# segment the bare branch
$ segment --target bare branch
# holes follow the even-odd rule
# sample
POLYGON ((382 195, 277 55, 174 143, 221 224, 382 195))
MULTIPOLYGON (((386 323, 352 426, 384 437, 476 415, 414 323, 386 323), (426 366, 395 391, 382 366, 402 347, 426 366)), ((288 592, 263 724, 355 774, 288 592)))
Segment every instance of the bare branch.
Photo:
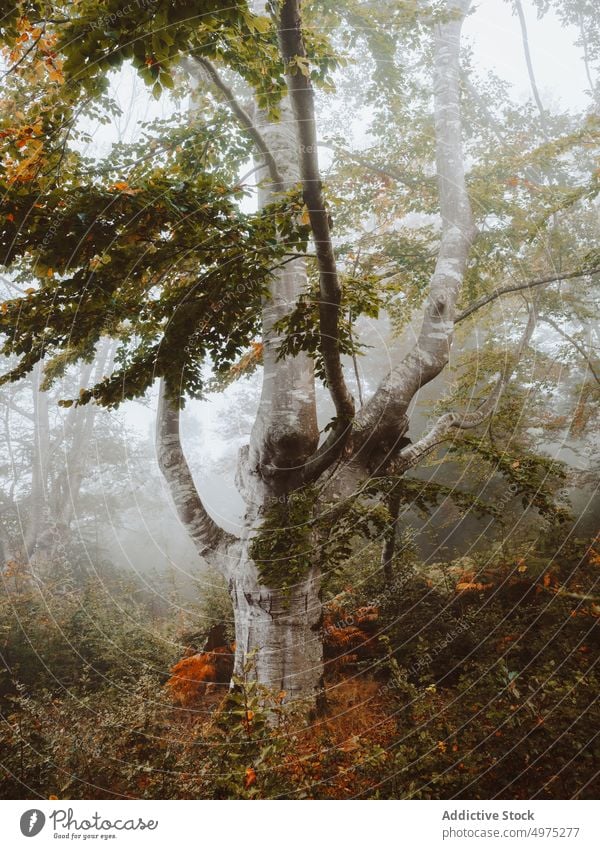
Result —
POLYGON ((10 397, 2 396, 0 399, 0 405, 6 406, 11 411, 28 420, 34 422, 34 414, 18 406, 10 397))
POLYGON ((177 513, 201 555, 214 551, 220 546, 234 541, 234 537, 219 527, 209 515, 199 495, 181 445, 180 432, 180 411, 178 405, 170 399, 167 393, 164 378, 160 383, 156 430, 156 447, 159 466, 167 482, 177 513))
POLYGON ((514 0, 515 6, 519 19, 525 57, 531 88, 540 116, 542 127, 545 135, 548 136, 548 131, 547 114, 542 103, 537 84, 531 56, 526 22, 521 2, 521 0, 514 0))
POLYGON ((539 320, 549 325, 574 347, 586 362, 589 369, 595 381, 600 384, 600 377, 596 371, 590 357, 584 348, 578 343, 579 342, 561 328, 554 320, 546 316, 539 316, 539 320))
POLYGON ((185 56, 181 61, 182 67, 192 76, 198 79, 200 68, 204 70, 215 86, 223 95, 229 107, 238 120, 241 126, 245 129, 263 158, 268 169, 273 189, 277 191, 283 191, 283 182, 274 157, 260 131, 248 113, 238 101, 233 91, 225 82, 214 65, 208 59, 196 57, 192 60, 185 56))
POLYGON ((535 329, 537 317, 535 307, 530 307, 528 322, 511 365, 507 362, 490 395, 474 412, 466 413, 449 412, 441 416, 427 434, 412 444, 401 450, 394 464, 394 472, 399 473, 405 472, 419 462, 438 445, 447 439, 452 431, 456 429, 472 429, 480 425, 494 413, 506 386, 510 379, 514 370, 530 340, 535 329))
POLYGON ((580 12, 578 16, 578 23, 583 50, 583 57, 586 74, 590 87, 590 92, 595 98, 597 87, 592 77, 591 70, 588 43, 586 32, 586 27, 582 13, 580 12))
POLYGON ((596 267, 591 269, 583 271, 576 271, 566 274, 563 273, 519 284, 512 284, 494 289, 490 294, 483 297, 474 302, 459 314, 455 319, 455 324, 459 323, 476 311, 500 297, 506 294, 527 290, 540 286, 571 279, 594 275, 600 271, 600 267, 596 267))

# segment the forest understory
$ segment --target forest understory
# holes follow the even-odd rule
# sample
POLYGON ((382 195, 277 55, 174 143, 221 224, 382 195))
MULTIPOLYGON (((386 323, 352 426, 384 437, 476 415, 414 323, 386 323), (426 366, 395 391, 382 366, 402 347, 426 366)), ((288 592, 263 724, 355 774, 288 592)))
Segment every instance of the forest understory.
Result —
POLYGON ((173 622, 167 610, 157 610, 149 594, 114 571, 99 578, 32 583, 30 576, 17 570, 4 581, 2 600, 2 653, 0 749, 3 755, 2 798, 347 799, 359 798, 464 799, 594 798, 600 766, 599 707, 600 605, 597 589, 600 566, 600 545, 594 540, 569 543, 549 566, 544 551, 529 551, 526 556, 488 558, 464 557, 444 564, 426 565, 407 547, 398 556, 391 585, 383 585, 379 569, 358 573, 350 558, 329 587, 322 632, 325 648, 324 705, 308 718, 302 703, 288 703, 283 692, 268 691, 253 679, 250 658, 244 674, 225 684, 233 666, 226 592, 215 588, 187 621, 173 622), (200 620, 207 624, 202 633, 189 629, 200 620))

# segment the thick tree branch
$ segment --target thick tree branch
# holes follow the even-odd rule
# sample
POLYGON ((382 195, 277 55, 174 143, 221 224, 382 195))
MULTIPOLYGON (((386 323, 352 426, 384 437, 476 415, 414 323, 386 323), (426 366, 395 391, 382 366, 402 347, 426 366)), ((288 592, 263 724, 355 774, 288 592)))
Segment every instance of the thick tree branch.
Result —
POLYGON ((164 378, 160 383, 156 431, 156 446, 158 463, 168 485, 178 516, 186 528, 201 555, 214 551, 222 545, 233 542, 235 538, 219 527, 209 515, 199 495, 181 445, 180 432, 180 411, 178 405, 167 394, 164 378))
POLYGON ((531 338, 536 326, 536 314, 535 307, 531 306, 528 321, 514 358, 507 362, 490 395, 474 412, 466 413, 449 412, 441 416, 427 434, 415 442, 401 450, 393 466, 394 473, 403 474, 419 462, 438 445, 446 439, 454 429, 471 429, 480 425, 493 414, 508 383, 531 338))
POLYGON ((321 447, 305 466, 305 478, 313 481, 340 456, 346 444, 354 415, 354 401, 346 384, 341 360, 339 334, 341 290, 330 232, 329 215, 324 200, 318 158, 318 148, 314 104, 314 93, 306 65, 307 54, 305 48, 298 0, 284 0, 280 12, 278 27, 280 48, 286 67, 286 80, 296 122, 299 160, 304 200, 308 210, 319 270, 320 290, 319 309, 320 345, 328 388, 335 407, 336 417, 329 436, 321 447))
POLYGON ((220 91, 229 107, 256 146, 258 152, 262 155, 265 164, 268 169, 273 191, 283 191, 283 182, 274 157, 262 134, 248 113, 240 104, 233 91, 226 83, 210 60, 197 57, 193 59, 185 57, 180 62, 185 71, 198 80, 200 76, 200 70, 203 69, 216 88, 220 91))
POLYGON ((600 272, 600 266, 583 271, 577 271, 566 274, 563 273, 518 284, 512 284, 494 289, 491 293, 478 299, 462 311, 455 319, 455 324, 460 323, 476 311, 500 297, 506 294, 532 289, 536 287, 566 280, 578 278, 586 276, 590 276, 600 272))
POLYGON ((448 0, 448 11, 455 13, 450 19, 435 26, 434 47, 434 110, 436 141, 436 159, 442 223, 442 234, 435 271, 432 277, 421 327, 415 347, 383 380, 374 395, 364 406, 357 417, 353 445, 359 461, 373 468, 385 465, 398 449, 408 427, 407 410, 417 391, 441 372, 448 362, 453 335, 455 304, 462 284, 475 231, 466 184, 463 157, 460 100, 460 36, 462 24, 471 0, 448 0))

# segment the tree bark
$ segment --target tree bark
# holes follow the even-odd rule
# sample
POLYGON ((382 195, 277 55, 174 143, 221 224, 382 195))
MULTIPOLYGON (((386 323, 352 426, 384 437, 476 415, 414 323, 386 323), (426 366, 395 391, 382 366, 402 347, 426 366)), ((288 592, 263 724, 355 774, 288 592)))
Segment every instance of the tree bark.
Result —
POLYGON ((256 566, 252 561, 246 544, 242 544, 239 561, 232 571, 229 586, 233 605, 236 637, 235 673, 240 674, 249 658, 251 663, 251 673, 261 683, 275 691, 285 693, 285 700, 305 699, 310 708, 318 703, 323 688, 323 659, 322 638, 320 632, 322 616, 319 568, 311 567, 305 578, 295 584, 289 593, 261 585, 256 566))
MULTIPOLYGON (((322 615, 319 572, 315 567, 285 595, 280 589, 261 584, 257 568, 249 553, 249 546, 268 508, 302 484, 306 462, 316 451, 319 440, 316 407, 313 362, 305 353, 279 360, 280 337, 275 328, 276 322, 293 309, 299 297, 307 288, 306 261, 297 258, 272 274, 269 297, 263 305, 263 378, 259 407, 247 449, 241 451, 238 469, 238 481, 247 506, 242 542, 228 551, 226 563, 234 613, 236 641, 235 672, 240 674, 248 658, 252 658, 252 673, 260 683, 274 690, 286 692, 286 700, 301 698, 315 705, 322 687, 323 657, 319 628, 322 615)), ((284 190, 289 190, 301 180, 291 104, 286 96, 281 105, 281 120, 275 124, 256 108, 255 119, 260 133, 271 153, 284 190)), ((278 189, 265 166, 260 174, 259 205, 264 206, 273 201, 278 189)))
MULTIPOLYGON (((258 413, 250 438, 247 470, 255 480, 247 491, 247 498, 260 508, 263 500, 284 494, 300 484, 305 461, 317 448, 319 437, 317 421, 313 363, 307 353, 279 360, 279 349, 282 339, 275 329, 276 322, 290 312, 307 288, 306 260, 299 258, 272 272, 269 296, 263 304, 262 328, 263 338, 263 380, 258 413)), ((259 130, 270 150, 282 182, 282 188, 286 191, 298 184, 300 177, 293 114, 287 96, 281 104, 281 120, 275 124, 256 108, 255 117, 259 130)), ((258 205, 263 208, 274 200, 278 192, 267 169, 263 168, 259 175, 258 205)))
POLYGON ((339 330, 341 297, 342 293, 331 235, 329 214, 324 201, 318 157, 318 142, 314 104, 314 93, 309 74, 299 66, 299 59, 307 59, 301 20, 299 0, 283 0, 278 18, 278 34, 281 54, 285 64, 286 81, 295 121, 297 151, 303 194, 310 222, 319 272, 319 314, 320 348, 328 390, 335 409, 335 415, 329 435, 315 456, 310 458, 304 471, 304 480, 315 481, 342 454, 350 434, 355 411, 354 401, 347 387, 341 360, 339 330))
POLYGON ((208 513, 200 497, 182 447, 180 436, 180 412, 177 402, 173 401, 164 380, 160 381, 156 433, 156 448, 159 467, 168 485, 173 502, 179 517, 195 545, 200 555, 216 550, 229 541, 229 536, 214 521, 208 513))
POLYGON ((540 115, 540 119, 544 135, 548 136, 548 129, 547 114, 542 103, 538 88, 534 69, 529 45, 529 41, 527 25, 522 5, 521 0, 514 0, 517 13, 519 20, 525 59, 531 88, 534 99, 540 115))
POLYGON ((43 367, 41 361, 35 365, 33 373, 33 403, 34 425, 30 507, 27 528, 24 534, 23 542, 24 552, 27 559, 31 558, 36 548, 39 537, 46 528, 48 467, 49 457, 49 430, 48 405, 46 393, 41 388, 43 367))

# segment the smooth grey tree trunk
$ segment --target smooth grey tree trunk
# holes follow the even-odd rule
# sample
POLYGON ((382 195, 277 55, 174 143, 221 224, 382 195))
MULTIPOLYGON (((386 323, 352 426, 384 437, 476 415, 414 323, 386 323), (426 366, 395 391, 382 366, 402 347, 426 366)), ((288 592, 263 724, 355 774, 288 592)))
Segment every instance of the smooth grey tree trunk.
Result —
MULTIPOLYGON (((234 612, 236 641, 235 671, 239 674, 249 656, 258 681, 272 689, 285 692, 287 699, 304 698, 314 701, 322 688, 323 658, 320 624, 322 615, 319 571, 307 562, 307 577, 285 594, 279 589, 261 584, 257 568, 249 554, 249 546, 265 512, 276 502, 280 502, 300 484, 304 464, 316 449, 319 438, 317 421, 313 363, 305 353, 278 361, 279 337, 274 329, 275 322, 290 311, 307 286, 306 262, 298 258, 273 274, 270 295, 263 308, 263 379, 261 397, 247 452, 240 454, 238 477, 247 507, 241 545, 231 547, 227 571, 234 612)), ((284 192, 299 183, 298 148, 290 104, 287 97, 281 105, 281 121, 272 124, 257 109, 255 123, 274 158, 284 192)), ((272 202, 276 193, 266 168, 259 172, 259 206, 272 202)), ((286 566, 284 561, 280 564, 283 577, 286 566)))
POLYGON ((308 699, 311 707, 319 698, 323 683, 323 652, 320 632, 321 624, 320 571, 315 567, 310 568, 305 579, 297 583, 288 594, 261 584, 256 568, 248 554, 246 544, 242 544, 239 559, 232 572, 229 582, 234 612, 236 641, 235 672, 240 675, 249 659, 252 673, 262 683, 276 692, 285 693, 285 700, 308 699))

